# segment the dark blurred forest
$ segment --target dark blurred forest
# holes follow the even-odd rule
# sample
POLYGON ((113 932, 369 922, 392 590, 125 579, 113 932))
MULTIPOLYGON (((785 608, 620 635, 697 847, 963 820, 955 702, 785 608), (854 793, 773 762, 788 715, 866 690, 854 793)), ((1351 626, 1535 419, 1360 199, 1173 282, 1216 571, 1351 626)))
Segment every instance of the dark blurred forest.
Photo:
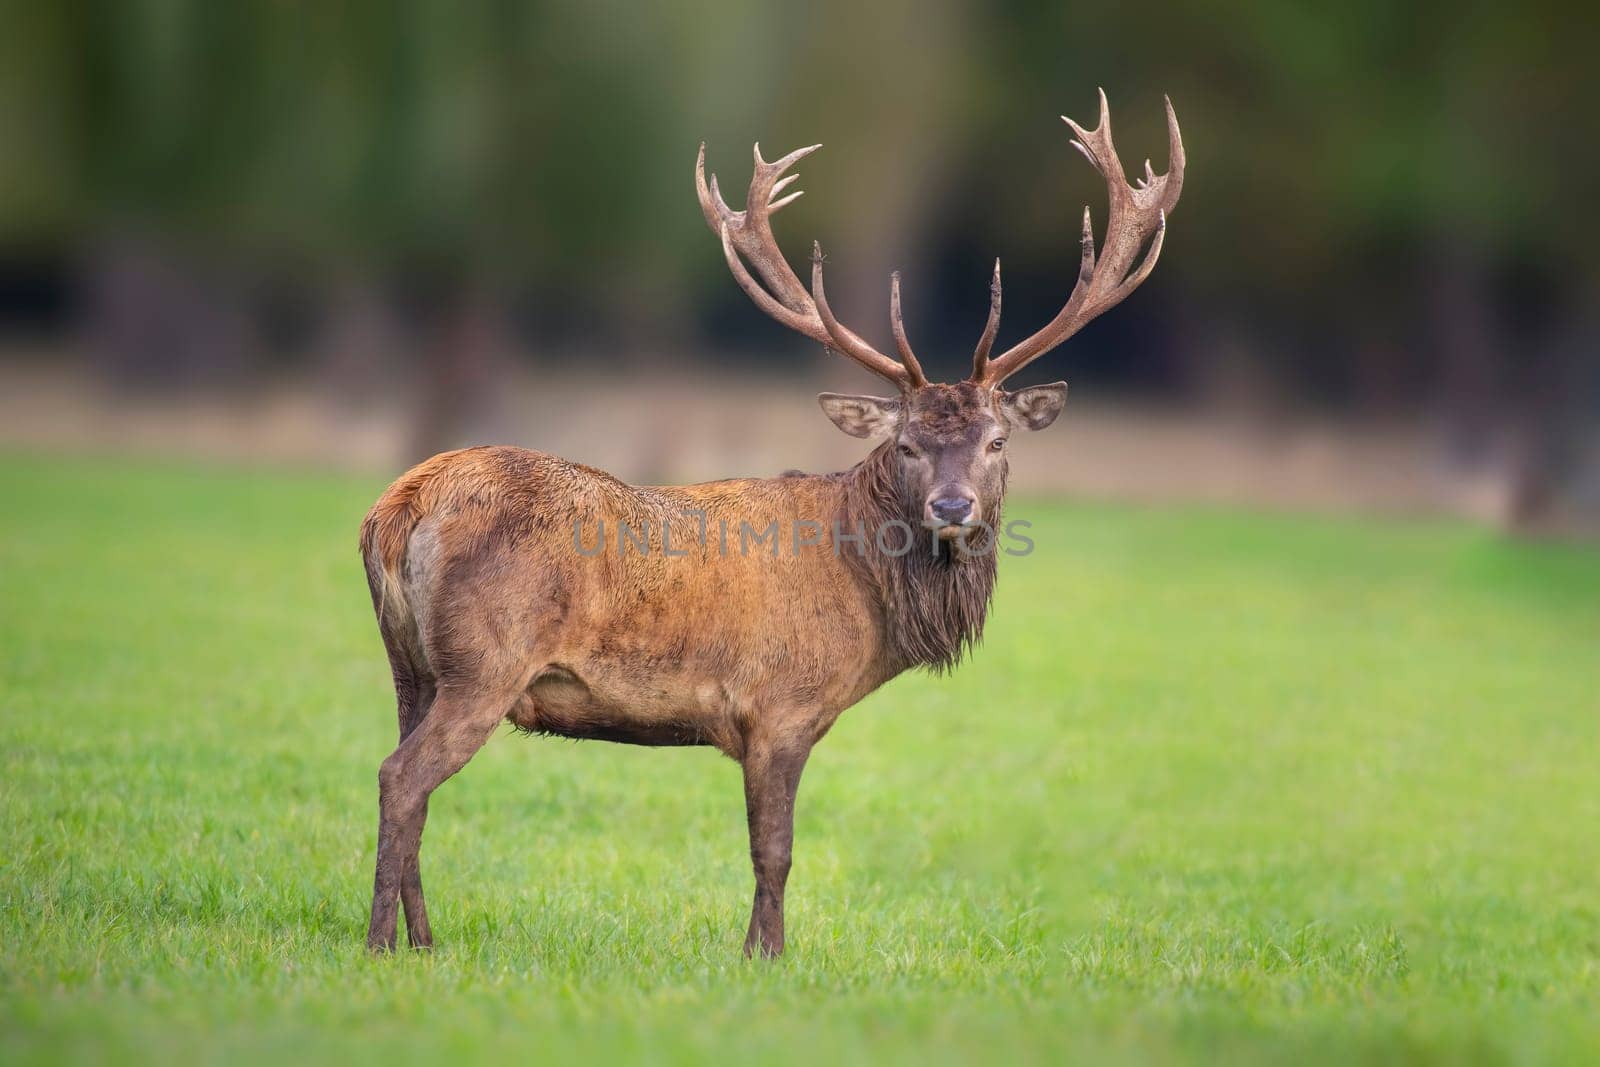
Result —
POLYGON ((962 374, 984 319, 992 257, 1006 261, 1005 343, 1047 321, 1070 291, 1083 203, 1103 222, 1105 194, 1055 116, 1094 120, 1094 87, 1105 86, 1130 173, 1148 156, 1165 169, 1161 94, 1173 98, 1188 147, 1188 177, 1159 268, 1137 296, 1030 371, 1029 381, 1067 376, 1100 392, 1193 407, 1428 421, 1453 463, 1504 471, 1512 523, 1536 522, 1557 500, 1594 492, 1600 353, 1600 151, 1594 114, 1600 19, 1593 5, 1557 2, 1080 4, 946 0, 754 5, 708 0, 674 4, 67 0, 9 5, 0 61, 0 353, 63 353, 104 384, 128 391, 233 389, 287 374, 354 397, 418 382, 417 449, 448 440, 506 368, 563 374, 685 367, 816 373, 822 355, 761 317, 732 283, 696 206, 690 175, 699 142, 738 207, 757 139, 771 156, 820 139, 828 148, 803 164, 805 197, 784 213, 777 231, 796 263, 815 236, 830 250, 830 291, 843 319, 871 338, 887 337, 887 273, 905 272, 908 325, 933 373, 962 374))

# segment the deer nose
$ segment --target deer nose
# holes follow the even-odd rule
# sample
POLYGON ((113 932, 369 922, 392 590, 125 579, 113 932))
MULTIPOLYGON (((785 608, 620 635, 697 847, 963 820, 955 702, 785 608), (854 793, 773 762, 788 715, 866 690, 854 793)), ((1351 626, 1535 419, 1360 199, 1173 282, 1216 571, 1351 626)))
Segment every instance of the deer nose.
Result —
POLYGON ((969 496, 943 496, 931 501, 930 510, 937 521, 948 524, 957 524, 965 522, 972 512, 974 501, 969 496))

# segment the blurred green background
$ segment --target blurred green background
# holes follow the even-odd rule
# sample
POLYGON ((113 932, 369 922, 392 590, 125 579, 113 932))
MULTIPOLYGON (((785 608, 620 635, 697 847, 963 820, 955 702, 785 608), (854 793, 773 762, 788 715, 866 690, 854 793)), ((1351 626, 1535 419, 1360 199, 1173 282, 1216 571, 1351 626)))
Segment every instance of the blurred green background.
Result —
POLYGON ((940 0, 808 4, 67 2, 19 5, 0 44, 0 307, 12 396, 10 437, 50 445, 140 439, 160 448, 294 456, 390 469, 447 445, 490 438, 590 450, 628 475, 674 479, 731 473, 706 457, 738 444, 773 469, 838 459, 802 437, 768 460, 761 425, 682 449, 671 443, 725 410, 728 383, 864 385, 758 314, 731 282, 696 208, 689 174, 701 139, 737 206, 757 139, 773 153, 821 140, 829 147, 803 164, 805 197, 782 216, 778 235, 795 258, 822 239, 843 320, 885 344, 887 273, 903 269, 912 339, 941 374, 960 374, 983 321, 991 258, 1007 263, 1005 344, 1048 320, 1070 289, 1081 205, 1104 217, 1104 193, 1054 116, 1093 117, 1095 86, 1108 89, 1127 166, 1162 153, 1160 94, 1174 98, 1189 148, 1189 178, 1160 267, 1138 295, 1029 373, 1071 379, 1087 412, 1116 397, 1093 470, 1041 463, 1039 488, 1146 496, 1150 471, 1124 458, 1151 418, 1177 435, 1163 455, 1190 457, 1223 440, 1218 457, 1153 495, 1464 513, 1521 527, 1592 528, 1600 503, 1600 323, 1590 190, 1600 182, 1592 109, 1600 18, 1584 4, 1417 3, 1108 5, 940 0), (625 430, 600 424, 541 434, 540 385, 559 380, 580 391, 621 372, 647 409, 663 382, 710 401, 691 418, 654 423, 615 457, 593 441, 625 430), (250 421, 236 405, 269 385, 290 414, 250 421), (232 413, 227 434, 196 430, 219 407, 232 413), (138 416, 181 397, 184 410, 138 416))

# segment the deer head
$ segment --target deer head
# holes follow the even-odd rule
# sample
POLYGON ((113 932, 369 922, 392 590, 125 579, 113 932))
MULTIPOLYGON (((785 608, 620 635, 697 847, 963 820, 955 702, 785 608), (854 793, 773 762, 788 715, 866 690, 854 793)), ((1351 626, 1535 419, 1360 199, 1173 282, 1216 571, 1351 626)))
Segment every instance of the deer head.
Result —
POLYGON ((1043 328, 996 357, 990 357, 1001 319, 1000 263, 994 265, 989 315, 967 380, 952 384, 929 383, 909 343, 902 322, 898 272, 890 277, 890 323, 899 359, 881 353, 833 317, 826 298, 820 244, 813 244, 811 285, 808 291, 786 261, 771 231, 771 216, 803 194, 798 190, 779 196, 799 177, 786 171, 822 146, 809 145, 768 164, 756 146, 745 211, 733 211, 724 201, 714 175, 707 181, 703 143, 696 164, 696 184, 705 221, 721 240, 727 264, 738 284, 766 314, 793 330, 854 361, 897 387, 895 397, 820 395, 823 411, 841 430, 856 437, 887 439, 896 450, 908 522, 928 524, 949 539, 997 514, 1004 491, 1008 440, 1015 430, 1041 430, 1057 419, 1068 389, 1064 381, 1008 392, 1001 384, 1130 294, 1152 271, 1162 248, 1166 222, 1181 193, 1185 160, 1179 128, 1170 100, 1165 101, 1170 153, 1168 174, 1155 175, 1147 159, 1143 178, 1130 187, 1113 144, 1107 99, 1099 92, 1099 124, 1091 131, 1062 116, 1075 136, 1073 144, 1106 180, 1109 216, 1098 257, 1088 207, 1084 209, 1080 266, 1075 286, 1060 313, 1043 328))

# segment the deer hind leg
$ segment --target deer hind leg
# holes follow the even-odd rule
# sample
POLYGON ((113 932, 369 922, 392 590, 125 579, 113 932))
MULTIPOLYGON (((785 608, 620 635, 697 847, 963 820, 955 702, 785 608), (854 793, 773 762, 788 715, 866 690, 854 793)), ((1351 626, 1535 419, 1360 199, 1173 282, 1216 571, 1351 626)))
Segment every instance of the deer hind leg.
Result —
MULTIPOLYGON (((420 840, 427 820, 428 802, 424 799, 418 819, 418 847, 407 858, 402 871, 400 896, 405 918, 408 941, 412 948, 432 948, 431 928, 428 920, 420 872, 420 840)), ((403 742, 428 714, 436 694, 436 687, 431 679, 422 679, 417 686, 416 697, 409 709, 402 705, 400 720, 400 741, 403 742)))
POLYGON ((420 922, 415 930, 409 926, 411 910, 408 902, 408 927, 413 944, 420 935, 431 939, 421 907, 421 886, 416 864, 429 796, 438 786, 462 768, 487 740, 516 695, 513 690, 442 686, 427 713, 383 763, 379 772, 380 814, 373 903, 367 941, 370 950, 385 951, 395 947, 399 899, 409 871, 413 874, 420 922))
MULTIPOLYGON (((417 663, 419 657, 412 649, 413 635, 385 626, 382 630, 396 692, 399 741, 403 743, 428 714, 438 689, 431 673, 417 663)), ((418 858, 414 854, 403 868, 400 892, 409 943, 414 949, 431 947, 432 939, 425 906, 418 858)), ((425 826, 427 809, 425 801, 420 821, 425 826)))
POLYGON ((765 957, 776 957, 784 951, 783 896, 791 864, 794 808, 800 777, 809 753, 809 746, 774 744, 752 739, 747 745, 743 764, 751 854, 755 878, 755 891, 751 919, 743 951, 748 958, 758 951, 765 957))

